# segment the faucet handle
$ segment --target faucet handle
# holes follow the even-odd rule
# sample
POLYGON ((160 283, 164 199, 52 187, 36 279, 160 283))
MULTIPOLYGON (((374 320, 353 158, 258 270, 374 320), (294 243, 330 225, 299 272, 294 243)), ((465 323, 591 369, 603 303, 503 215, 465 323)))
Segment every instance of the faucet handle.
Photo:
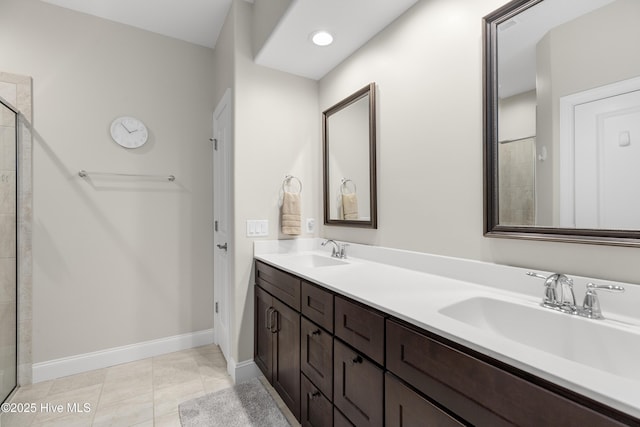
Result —
POLYGON ((625 288, 618 285, 599 285, 592 283, 588 283, 582 309, 579 312, 580 315, 588 318, 597 319, 604 319, 597 294, 595 289, 613 292, 624 292, 625 288))
POLYGON ((340 245, 339 258, 346 259, 347 257, 346 248, 350 245, 347 243, 341 243, 340 245))
POLYGON ((526 273, 526 275, 538 278, 544 280, 548 279, 546 278, 548 277, 535 272, 530 271, 526 273))

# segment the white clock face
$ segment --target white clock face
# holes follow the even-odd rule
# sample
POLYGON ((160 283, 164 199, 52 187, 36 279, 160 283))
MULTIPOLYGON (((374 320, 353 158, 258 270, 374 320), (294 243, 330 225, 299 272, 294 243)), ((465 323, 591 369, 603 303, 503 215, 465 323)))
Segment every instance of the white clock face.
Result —
POLYGON ((116 118, 111 124, 110 131, 112 137, 114 141, 123 147, 128 148, 137 148, 145 144, 148 138, 148 132, 146 127, 139 119, 124 116, 116 118))

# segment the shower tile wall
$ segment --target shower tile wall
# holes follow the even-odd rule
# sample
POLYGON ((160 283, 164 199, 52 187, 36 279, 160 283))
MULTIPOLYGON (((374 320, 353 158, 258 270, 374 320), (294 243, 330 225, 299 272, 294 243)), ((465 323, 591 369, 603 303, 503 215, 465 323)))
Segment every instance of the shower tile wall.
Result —
POLYGON ((535 137, 512 142, 499 144, 499 198, 500 202, 499 209, 499 225, 535 225, 535 137))
POLYGON ((1 227, 12 227, 2 232, 3 237, 10 229, 12 236, 16 237, 16 223, 15 218, 17 214, 17 254, 15 242, 4 242, 4 237, 0 246, 0 286, 4 286, 17 275, 18 285, 17 295, 13 294, 13 299, 18 298, 18 323, 17 327, 18 343, 18 384, 23 385, 32 384, 32 259, 31 240, 32 206, 32 81, 30 77, 0 71, 0 95, 22 113, 18 126, 19 143, 17 153, 15 144, 4 143, 6 138, 15 139, 15 130, 2 125, 8 124, 5 118, 0 118, 0 187, 0 217, 13 216, 14 220, 5 222, 5 218, 0 219, 1 227), (18 187, 17 192, 17 213, 15 202, 16 178, 18 187), (16 172, 15 161, 17 156, 19 165, 16 172), (11 188, 10 192, 5 195, 5 187, 11 188), (9 246, 12 247, 13 255, 9 256, 9 246))

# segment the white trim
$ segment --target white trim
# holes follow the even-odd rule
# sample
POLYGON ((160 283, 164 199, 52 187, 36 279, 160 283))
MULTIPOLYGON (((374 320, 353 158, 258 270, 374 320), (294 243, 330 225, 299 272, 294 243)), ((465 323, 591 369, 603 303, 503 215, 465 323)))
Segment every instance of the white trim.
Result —
POLYGON ((173 352, 214 343, 213 342, 213 329, 200 331, 179 335, 98 351, 33 364, 33 383, 35 383, 107 367, 173 352))
POLYGON ((232 377, 234 384, 239 384, 251 379, 259 376, 261 373, 256 363, 252 360, 244 361, 237 364, 233 358, 229 358, 227 365, 227 370, 230 376, 232 377))

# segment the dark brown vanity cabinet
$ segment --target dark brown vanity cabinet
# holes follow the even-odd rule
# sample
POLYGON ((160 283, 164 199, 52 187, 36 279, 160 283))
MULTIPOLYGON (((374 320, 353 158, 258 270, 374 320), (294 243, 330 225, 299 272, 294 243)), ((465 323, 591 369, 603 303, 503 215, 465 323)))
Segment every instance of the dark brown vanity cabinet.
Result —
POLYGON ((638 419, 432 333, 257 261, 255 296, 255 361, 303 426, 318 427, 389 426, 450 426, 471 425, 496 427, 505 426, 640 426, 638 419))
MULTIPOLYGON (((393 320, 387 320, 387 343, 386 347, 387 369, 422 393, 431 401, 472 425, 503 426, 605 426, 640 425, 638 421, 598 403, 534 377, 525 380, 515 368, 497 366, 498 362, 480 355, 476 355, 470 350, 453 343, 448 344, 440 337, 393 320)), ((388 412, 399 406, 388 393, 395 385, 387 381, 387 419, 395 417, 388 412)), ((417 411, 418 402, 411 404, 417 411)))
POLYGON ((300 416, 300 314, 296 311, 258 286, 255 286, 255 313, 254 360, 263 373, 298 420, 300 416))

